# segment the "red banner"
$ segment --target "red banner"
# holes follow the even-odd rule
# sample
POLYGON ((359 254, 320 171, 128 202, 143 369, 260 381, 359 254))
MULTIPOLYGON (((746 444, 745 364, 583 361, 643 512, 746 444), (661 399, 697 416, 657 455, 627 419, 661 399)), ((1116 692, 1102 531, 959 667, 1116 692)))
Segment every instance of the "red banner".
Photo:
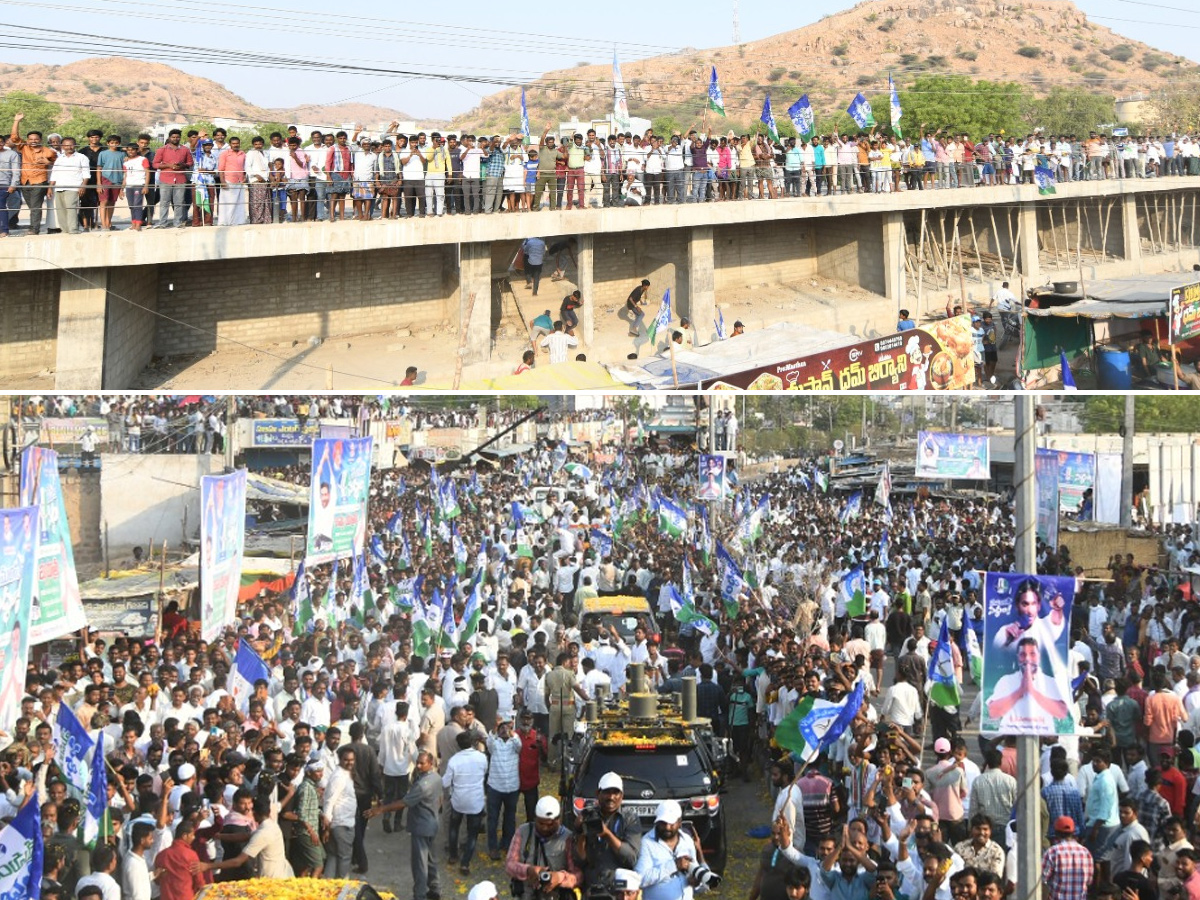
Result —
POLYGON ((958 390, 970 388, 975 379, 970 316, 963 315, 933 323, 927 326, 729 375, 703 383, 703 389, 728 390, 804 390, 827 391, 850 390, 958 390))

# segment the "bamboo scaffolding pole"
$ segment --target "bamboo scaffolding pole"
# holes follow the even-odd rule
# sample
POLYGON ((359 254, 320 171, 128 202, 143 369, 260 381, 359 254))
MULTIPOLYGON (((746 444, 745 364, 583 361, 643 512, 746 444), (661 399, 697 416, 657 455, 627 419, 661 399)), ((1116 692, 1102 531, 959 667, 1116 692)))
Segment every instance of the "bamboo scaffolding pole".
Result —
POLYGON ((927 210, 921 209, 919 245, 917 261, 918 265, 917 288, 917 313, 918 317, 925 315, 925 310, 923 304, 923 278, 925 266, 925 243, 927 210))
POLYGON ((1102 229, 1102 234, 1101 238, 1102 250, 1105 259, 1108 259, 1107 239, 1112 210, 1115 206, 1115 201, 1110 201, 1107 206, 1105 213, 1102 229))
POLYGON ((946 214, 942 211, 939 215, 939 228, 941 243, 940 247, 942 258, 946 263, 947 268, 946 283, 946 289, 949 290, 950 282, 949 261, 947 260, 945 251, 946 247, 946 214))
POLYGON ((1005 214, 1010 240, 1010 247, 1012 252, 1013 264, 1010 278, 1016 274, 1019 258, 1019 250, 1022 233, 1022 222, 1021 217, 1014 212, 1006 210, 1005 214), (1013 236, 1012 219, 1014 215, 1017 215, 1017 226, 1015 240, 1013 236))
POLYGON ((1055 267, 1062 268, 1060 257, 1058 242, 1058 237, 1054 219, 1054 211, 1052 206, 1049 207, 1050 225, 1050 231, 1052 238, 1054 247, 1055 267))
POLYGON ((981 283, 984 283, 983 263, 979 249, 976 231, 974 224, 974 210, 968 214, 968 220, 970 227, 973 244, 979 272, 979 279, 981 283))

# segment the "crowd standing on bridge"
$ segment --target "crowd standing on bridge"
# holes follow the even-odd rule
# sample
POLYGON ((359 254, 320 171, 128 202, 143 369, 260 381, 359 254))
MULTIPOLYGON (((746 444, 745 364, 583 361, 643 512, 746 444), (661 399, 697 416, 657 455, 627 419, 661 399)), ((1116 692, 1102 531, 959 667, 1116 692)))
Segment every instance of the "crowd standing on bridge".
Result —
POLYGON ((1089 136, 1030 134, 1022 138, 1000 134, 973 137, 924 127, 910 140, 879 131, 770 140, 765 134, 701 134, 695 129, 669 135, 623 133, 601 136, 594 130, 554 137, 549 125, 538 140, 519 135, 400 134, 391 129, 376 137, 343 131, 299 135, 297 128, 244 139, 218 128, 212 133, 174 129, 157 149, 146 133, 131 141, 91 129, 81 146, 75 137, 21 130, 22 114, 16 115, 6 146, 0 137, 0 237, 17 227, 24 205, 29 233, 96 231, 113 231, 113 211, 123 201, 132 229, 435 217, 449 215, 827 196, 1033 183, 1038 169, 1061 181, 1200 175, 1200 140, 1191 135, 1089 136))
MULTIPOLYGON (((584 699, 625 690, 628 663, 644 663, 653 689, 670 694, 695 675, 698 711, 736 751, 731 772, 771 792, 754 883, 725 885, 753 900, 1001 899, 1014 883, 1015 748, 1011 740, 966 742, 962 731, 979 709, 928 705, 926 672, 944 622, 963 687, 970 634, 981 629, 980 572, 1012 570, 1014 514, 1011 498, 892 494, 890 516, 874 505, 848 515, 846 492, 821 486, 814 460, 737 486, 722 511, 690 502, 699 487, 695 450, 682 445, 628 447, 623 438, 573 452, 557 436, 494 465, 464 466, 453 510, 445 508, 424 469, 372 473, 365 590, 357 593, 350 564, 305 567, 294 592, 265 593, 242 606, 240 622, 210 644, 175 604, 165 610, 156 636, 89 641, 59 666, 30 665, 22 717, 0 747, 8 816, 29 792, 41 806, 48 849, 41 897, 188 900, 211 880, 369 874, 368 842, 409 854, 416 900, 435 900, 449 891, 443 871, 493 874, 531 896, 687 900, 701 890, 691 843, 681 853, 678 804, 660 803, 650 829, 621 807, 626 785, 617 772, 599 780, 600 833, 584 831, 543 780, 578 731, 584 699), (88 854, 76 836, 81 806, 68 790, 55 723, 65 705, 93 736, 105 731, 115 834, 88 854), (847 731, 816 760, 799 761, 775 746, 776 728, 800 702, 846 699, 861 685, 864 699, 847 731), (581 623, 582 604, 604 595, 642 595, 657 615, 628 638, 581 623), (235 697, 232 673, 238 639, 250 642, 270 674, 235 697), (854 566, 867 572, 866 611, 853 617, 838 582, 854 566), (435 598, 448 597, 453 623, 433 634, 416 623, 435 598), (689 519, 682 535, 663 527, 655 506, 667 497, 682 504, 689 519), (745 576, 732 597, 714 560, 723 547, 737 557, 745 576)), ((1196 735, 1200 726, 1200 618, 1180 571, 1200 561, 1191 531, 1179 527, 1163 535, 1168 569, 1145 569, 1117 556, 1102 589, 1083 581, 1072 614, 1074 697, 1084 725, 1077 734, 1046 740, 1042 759, 1044 878, 1049 900, 1196 898, 1196 735)), ((1038 547, 1042 572, 1071 574, 1070 550, 1038 547)), ((484 880, 471 889, 471 900, 493 900, 496 884, 484 880)), ((287 467, 272 474, 305 485, 309 472, 287 467)))

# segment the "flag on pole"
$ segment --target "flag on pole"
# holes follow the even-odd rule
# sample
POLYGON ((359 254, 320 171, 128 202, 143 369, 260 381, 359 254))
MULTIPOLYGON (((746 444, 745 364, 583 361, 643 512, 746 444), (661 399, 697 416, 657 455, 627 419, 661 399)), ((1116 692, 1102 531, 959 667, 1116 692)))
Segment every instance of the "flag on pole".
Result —
POLYGON ((553 450, 552 455, 552 470, 555 474, 565 466, 568 456, 568 448, 565 441, 560 441, 553 450))
POLYGON ((31 796, 23 805, 11 822, 0 831, 0 898, 22 899, 40 896, 43 870, 44 841, 40 815, 40 807, 36 796, 31 796))
POLYGON ((87 796, 83 832, 84 844, 93 850, 98 841, 105 840, 113 834, 107 789, 107 768, 104 755, 104 732, 102 728, 98 733, 91 765, 91 774, 89 790, 87 796))
POLYGON ((613 83, 614 99, 613 118, 619 130, 627 131, 632 127, 628 107, 628 100, 616 52, 614 50, 613 67, 613 83))
POLYGON ((717 318, 715 321, 715 327, 718 340, 726 340, 726 335, 725 324, 722 310, 718 307, 717 314, 717 318))
POLYGON ((885 568, 889 566, 889 558, 890 554, 888 530, 885 528, 882 532, 878 547, 877 562, 878 567, 885 568))
POLYGON ((973 682, 977 685, 982 685, 982 655, 977 633, 969 626, 966 630, 967 642, 967 650, 969 669, 973 682))
POLYGON ((521 132, 524 137, 526 145, 529 143, 530 135, 530 127, 526 104, 526 95, 525 88, 522 86, 521 95, 521 132))
POLYGON ((294 619, 293 632, 294 636, 302 635, 314 617, 312 602, 311 591, 306 572, 305 564, 302 560, 297 570, 293 584, 291 596, 294 619))
POLYGON ((860 490, 851 495, 847 500, 843 508, 839 514, 839 520, 844 523, 860 516, 862 504, 862 491, 860 490))
POLYGON ((665 497, 660 495, 658 501, 659 528, 661 533, 673 538, 681 537, 686 529, 686 515, 682 508, 673 503, 665 497))
POLYGON ((1062 374, 1062 382, 1064 390, 1072 391, 1077 390, 1076 384, 1066 356, 1065 351, 1060 351, 1060 358, 1062 374))
POLYGON ((902 138, 900 123, 902 116, 902 109, 898 93, 895 87, 893 77, 889 74, 890 111, 892 128, 897 138, 902 138))
POLYGON ((815 131, 815 117, 807 93, 788 108, 787 112, 796 129, 797 133, 803 136, 811 134, 815 131))
POLYGON ((677 622, 681 625, 690 625, 698 631, 706 635, 714 634, 718 630, 715 622, 697 610, 692 602, 681 596, 673 584, 668 586, 669 591, 668 597, 670 609, 677 622))
POLYGON ((68 784, 75 788, 82 794, 86 794, 88 789, 88 767, 86 759, 93 746, 93 742, 86 729, 79 721, 75 714, 66 703, 60 703, 56 719, 57 761, 68 784))
POLYGON ((760 120, 763 124, 767 126, 768 134, 773 142, 779 142, 779 136, 775 120, 772 113, 769 93, 765 99, 760 120))
POLYGON ((710 83, 708 89, 708 107, 723 117, 726 115, 724 106, 723 97, 718 81, 717 69, 713 65, 710 83))
POLYGON ((853 721, 864 701, 865 681, 859 681, 853 690, 838 703, 809 696, 804 697, 798 704, 777 726, 774 739, 779 746, 794 753, 807 763, 813 762, 843 734, 853 721))
POLYGON ((942 709, 958 705, 961 699, 959 687, 955 673, 947 618, 943 618, 936 648, 930 658, 928 676, 930 685, 929 694, 930 702, 942 709))
POLYGON ((890 494, 892 487, 892 482, 890 474, 890 466, 889 462, 885 461, 884 466, 880 474, 879 480, 877 485, 874 499, 876 504, 886 508, 890 508, 890 494))
POLYGON ((669 287, 665 292, 658 312, 655 318, 651 323, 648 330, 650 343, 656 343, 660 330, 668 332, 671 321, 671 293, 669 287))
POLYGON ((769 510, 769 503, 767 495, 764 495, 755 508, 746 515, 739 523, 734 539, 741 543, 744 551, 762 536, 763 525, 769 510))
POLYGON ((236 652, 233 671, 230 680, 230 691, 239 710, 245 710, 253 693, 255 681, 261 679, 269 682, 271 677, 269 668, 250 644, 241 638, 236 652))
POLYGON ((461 576, 466 574, 468 555, 465 544, 462 539, 457 529, 456 523, 451 523, 451 546, 456 565, 457 574, 461 576))
POLYGON ((841 579, 839 591, 849 616, 855 617, 864 615, 866 610, 865 577, 862 566, 860 565, 855 567, 841 579))
POLYGON ((426 603, 418 594, 414 606, 412 630, 413 653, 427 659, 431 652, 436 652, 436 641, 443 624, 443 601, 440 592, 435 590, 432 598, 426 603))
POLYGON ((876 125, 870 104, 862 93, 859 92, 846 110, 858 126, 863 129, 874 127, 876 125))
POLYGON ((612 555, 614 547, 614 543, 613 539, 598 528, 592 528, 590 531, 591 542, 600 559, 603 560, 604 558, 612 555))
POLYGON ((474 583, 465 603, 462 624, 459 636, 459 642, 460 646, 473 638, 477 631, 482 613, 480 591, 480 582, 478 578, 474 583))
POLYGON ((828 492, 828 474, 820 469, 815 472, 815 484, 824 492, 828 492))
POLYGON ((1046 166, 1036 166, 1034 170, 1034 178, 1040 195, 1052 195, 1056 194, 1055 179, 1055 172, 1046 166))

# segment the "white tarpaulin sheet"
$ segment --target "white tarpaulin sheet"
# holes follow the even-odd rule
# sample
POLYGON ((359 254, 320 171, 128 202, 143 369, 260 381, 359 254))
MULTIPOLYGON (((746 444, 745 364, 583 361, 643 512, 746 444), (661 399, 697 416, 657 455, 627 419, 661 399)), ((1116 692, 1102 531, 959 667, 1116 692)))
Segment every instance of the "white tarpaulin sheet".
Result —
POLYGON ((1120 520, 1123 487, 1122 482, 1122 455, 1118 453, 1098 453, 1096 459, 1094 508, 1096 522, 1112 524, 1119 524, 1120 520))

